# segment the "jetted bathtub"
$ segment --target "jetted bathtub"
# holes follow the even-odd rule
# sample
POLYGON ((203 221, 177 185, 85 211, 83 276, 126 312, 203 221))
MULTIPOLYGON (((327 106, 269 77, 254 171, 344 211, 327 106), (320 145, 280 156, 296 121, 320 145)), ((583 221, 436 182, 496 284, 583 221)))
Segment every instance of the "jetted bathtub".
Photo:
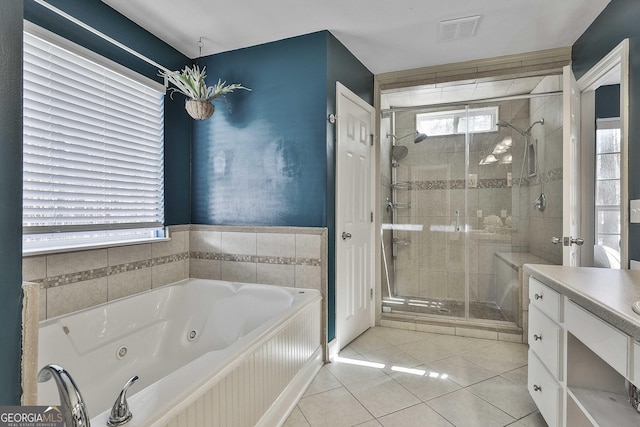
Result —
MULTIPOLYGON (((105 425, 112 405, 125 382, 136 374, 140 379, 128 390, 127 399, 133 418, 126 426, 273 426, 281 423, 322 364, 321 327, 321 299, 319 291, 198 279, 189 279, 99 306, 40 322, 38 368, 52 363, 62 366, 72 375, 85 400, 93 427, 105 425)), ((53 380, 38 386, 38 403, 44 405, 59 404, 58 392, 53 380)))

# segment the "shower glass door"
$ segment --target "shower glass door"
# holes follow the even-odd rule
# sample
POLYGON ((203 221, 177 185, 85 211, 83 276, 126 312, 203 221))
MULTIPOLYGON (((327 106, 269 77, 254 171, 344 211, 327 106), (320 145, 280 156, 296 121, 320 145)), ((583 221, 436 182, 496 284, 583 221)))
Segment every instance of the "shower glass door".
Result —
POLYGON ((467 195, 468 155, 468 137, 466 129, 468 107, 461 105, 442 110, 400 111, 393 113, 392 125, 395 147, 402 146, 407 147, 406 157, 394 160, 391 183, 393 224, 397 227, 393 232, 392 248, 395 282, 395 293, 402 303, 397 302, 392 309, 412 312, 467 318, 469 308, 469 241, 467 232, 469 220, 467 195), (425 140, 414 143, 415 129, 430 136, 425 140))
POLYGON ((529 241, 530 182, 535 184, 538 171, 535 156, 535 128, 528 137, 519 130, 528 128, 531 122, 529 98, 506 101, 440 106, 429 109, 395 111, 390 115, 391 175, 389 209, 393 227, 391 243, 392 275, 394 288, 391 292, 396 299, 387 304, 391 310, 485 321, 519 323, 519 291, 517 252, 526 252, 529 241), (429 135, 427 139, 414 144, 415 131, 429 135))

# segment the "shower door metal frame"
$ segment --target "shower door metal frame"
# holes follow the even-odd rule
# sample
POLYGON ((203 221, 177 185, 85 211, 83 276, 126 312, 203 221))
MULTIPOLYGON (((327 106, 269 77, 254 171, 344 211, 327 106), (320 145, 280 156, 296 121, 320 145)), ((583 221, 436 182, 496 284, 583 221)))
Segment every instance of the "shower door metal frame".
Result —
MULTIPOLYGON (((464 290, 464 317, 458 317, 466 320, 470 320, 469 313, 470 291, 469 251, 468 214, 469 155, 470 135, 468 129, 465 133, 464 166, 464 178, 465 176, 463 216, 464 220, 460 223, 459 216, 456 220, 456 225, 452 225, 451 207, 449 201, 447 204, 447 222, 458 232, 462 231, 464 234, 464 273, 465 277, 464 290)), ((393 295, 390 295, 390 299, 397 299, 397 277, 396 264, 399 240, 396 229, 392 227, 392 248, 391 252, 394 277, 392 289, 393 295)), ((392 224, 398 224, 397 220, 396 205, 398 188, 394 184, 398 183, 397 176, 397 168, 392 166, 391 181, 391 204, 392 208, 391 217, 392 224)), ((426 166, 429 168, 447 168, 447 182, 451 182, 451 165, 448 163, 444 165, 435 165, 426 166)), ((469 124, 469 104, 465 103, 462 107, 465 111, 467 119, 465 123, 469 124)), ((396 133, 395 124, 396 126, 395 114, 392 114, 391 128, 392 134, 396 133)), ((448 192, 447 200, 451 200, 448 192)), ((396 145, 395 139, 392 148, 396 145)), ((460 103, 452 105, 460 106, 460 103)), ((412 241, 408 241, 409 246, 412 241)))

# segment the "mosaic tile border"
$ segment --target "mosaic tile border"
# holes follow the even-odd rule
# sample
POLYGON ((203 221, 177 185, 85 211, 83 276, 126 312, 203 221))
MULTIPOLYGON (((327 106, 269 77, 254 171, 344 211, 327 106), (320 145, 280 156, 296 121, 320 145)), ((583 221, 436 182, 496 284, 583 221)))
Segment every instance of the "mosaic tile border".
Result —
POLYGON ((31 280, 31 282, 40 284, 40 288, 51 288, 70 284, 78 282, 97 279, 123 273, 180 261, 188 259, 188 252, 176 254, 128 263, 77 272, 50 277, 42 279, 31 280))
POLYGON ((42 279, 32 280, 32 282, 37 283, 44 289, 67 285, 74 283, 102 278, 123 273, 190 259, 198 259, 256 263, 263 264, 295 265, 314 266, 322 266, 321 259, 309 258, 281 257, 269 256, 241 255, 221 253, 201 252, 184 252, 181 253, 134 262, 66 274, 42 279))
POLYGON ((190 253, 190 258, 196 259, 228 261, 243 262, 247 262, 265 264, 295 265, 318 266, 322 265, 320 259, 310 258, 282 257, 249 255, 238 255, 221 253, 205 252, 200 252, 194 251, 190 253))
MULTIPOLYGON (((406 181, 394 183, 391 187, 397 190, 416 190, 420 191, 429 190, 458 190, 465 189, 466 184, 466 180, 431 180, 427 181, 406 181)), ((531 186, 540 184, 541 180, 545 183, 562 180, 563 176, 563 168, 557 168, 549 171, 545 171, 542 175, 539 174, 533 177, 521 178, 514 178, 511 184, 515 187, 522 186, 531 186)), ((492 179, 482 179, 478 180, 477 187, 472 187, 472 189, 487 189, 510 188, 507 178, 494 178, 492 179)))
POLYGON ((543 174, 539 174, 535 176, 530 179, 530 185, 538 185, 542 182, 547 183, 555 181, 562 180, 563 178, 563 168, 557 168, 549 171, 545 171, 543 174))

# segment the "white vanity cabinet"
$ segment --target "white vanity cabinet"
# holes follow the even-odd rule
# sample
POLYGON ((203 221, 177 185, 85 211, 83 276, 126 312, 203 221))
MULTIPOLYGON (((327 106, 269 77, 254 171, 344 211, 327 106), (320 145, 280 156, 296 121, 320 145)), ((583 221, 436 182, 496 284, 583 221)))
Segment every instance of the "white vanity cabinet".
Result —
POLYGON ((529 392, 549 426, 598 426, 607 427, 640 426, 640 413, 636 412, 628 402, 627 392, 628 380, 640 386, 640 343, 628 335, 579 305, 566 295, 547 286, 533 276, 529 278, 529 352, 528 383, 529 392))
POLYGON ((633 363, 634 369, 634 379, 633 383, 639 386, 640 388, 640 342, 635 340, 633 353, 634 355, 633 363))
POLYGON ((528 389, 533 399, 547 423, 551 427, 562 425, 562 418, 561 420, 563 395, 561 384, 562 376, 562 330, 559 324, 561 314, 561 294, 547 287, 532 277, 529 282, 529 296, 530 302, 529 315, 528 341, 530 346, 528 361, 528 389))

